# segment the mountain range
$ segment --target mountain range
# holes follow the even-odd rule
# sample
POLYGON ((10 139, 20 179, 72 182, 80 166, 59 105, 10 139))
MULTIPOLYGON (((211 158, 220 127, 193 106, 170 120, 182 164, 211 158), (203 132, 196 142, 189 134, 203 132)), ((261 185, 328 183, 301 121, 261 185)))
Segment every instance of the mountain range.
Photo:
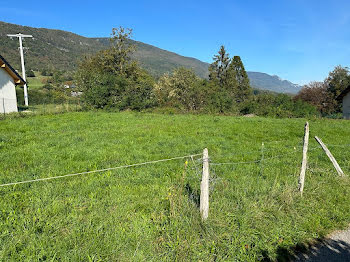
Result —
MULTIPOLYGON (((0 21, 0 54, 8 60, 16 69, 20 69, 20 57, 18 51, 18 39, 8 37, 7 34, 21 33, 26 34, 33 35, 33 38, 24 38, 26 69, 39 70, 46 68, 62 70, 74 70, 77 66, 78 62, 86 55, 93 54, 101 50, 106 49, 109 45, 109 38, 90 38, 82 36, 66 31, 42 28, 36 28, 7 23, 0 21)), ((140 65, 156 77, 157 77, 178 67, 183 67, 192 68, 199 77, 206 78, 208 75, 208 68, 209 64, 194 58, 182 56, 178 54, 141 42, 132 40, 137 48, 134 54, 134 58, 139 61, 140 65)), ((286 80, 282 80, 277 76, 273 76, 264 73, 248 71, 248 75, 253 88, 272 91, 274 92, 295 94, 299 91, 301 87, 286 80)))

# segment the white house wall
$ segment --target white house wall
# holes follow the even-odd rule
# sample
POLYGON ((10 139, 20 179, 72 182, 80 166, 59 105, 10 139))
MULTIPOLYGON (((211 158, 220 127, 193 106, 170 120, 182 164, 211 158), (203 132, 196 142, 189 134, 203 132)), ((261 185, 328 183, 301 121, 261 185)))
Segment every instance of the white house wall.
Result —
POLYGON ((16 95, 15 84, 13 78, 2 68, 0 68, 0 113, 5 113, 18 112, 17 105, 17 100, 16 95))
POLYGON ((350 119, 350 91, 343 99, 343 114, 344 118, 349 119, 350 119))

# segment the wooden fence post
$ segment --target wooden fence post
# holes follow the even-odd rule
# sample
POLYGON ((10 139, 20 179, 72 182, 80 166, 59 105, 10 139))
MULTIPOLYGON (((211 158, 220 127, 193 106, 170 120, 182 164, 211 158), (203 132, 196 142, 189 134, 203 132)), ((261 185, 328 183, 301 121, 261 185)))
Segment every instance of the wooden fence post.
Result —
POLYGON ((263 164, 264 165, 263 161, 264 163, 264 142, 262 142, 261 149, 261 153, 260 168, 261 176, 263 176, 264 168, 263 164))
POLYGON ((339 175, 340 176, 344 176, 344 172, 342 170, 334 157, 326 146, 322 141, 321 139, 316 136, 315 137, 316 141, 320 144, 322 148, 333 164, 335 168, 339 175))
POLYGON ((200 193, 200 213, 203 221, 207 219, 208 218, 209 208, 209 159, 208 150, 206 147, 203 151, 203 170, 202 179, 200 187, 201 192, 200 193))
POLYGON ((304 187, 305 176, 307 165, 307 155, 309 139, 309 124, 307 121, 305 125, 304 143, 303 148, 303 152, 302 165, 299 180, 299 190, 301 193, 302 195, 304 187))
POLYGON ((5 106, 5 98, 2 99, 3 111, 4 117, 6 117, 5 106))

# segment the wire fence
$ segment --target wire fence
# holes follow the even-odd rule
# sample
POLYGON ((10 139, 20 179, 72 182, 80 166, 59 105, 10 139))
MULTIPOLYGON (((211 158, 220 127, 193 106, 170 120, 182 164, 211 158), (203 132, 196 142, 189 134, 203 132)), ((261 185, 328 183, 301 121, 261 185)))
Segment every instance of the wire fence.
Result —
MULTIPOLYGON (((244 227, 249 227, 252 220, 250 217, 254 218, 267 220, 267 223, 277 223, 274 221, 279 221, 275 217, 284 215, 283 208, 292 206, 295 203, 288 204, 287 191, 283 192, 286 186, 279 188, 276 185, 279 180, 286 179, 287 176, 282 178, 277 175, 271 179, 265 179, 265 188, 259 184, 263 181, 263 173, 276 169, 276 165, 281 163, 294 174, 299 171, 302 158, 302 151, 299 144, 291 145, 288 140, 276 142, 281 146, 277 151, 275 147, 270 147, 268 143, 263 142, 256 145, 257 150, 249 150, 236 152, 216 153, 209 154, 210 169, 209 190, 211 197, 211 216, 222 224, 225 230, 235 228, 243 231, 244 227), (251 184, 255 183, 258 187, 246 188, 236 184, 238 179, 244 179, 251 184), (256 210, 261 209, 263 205, 256 203, 261 196, 262 201, 270 208, 259 214, 256 210), (240 201, 247 198, 251 199, 252 205, 247 205, 246 210, 242 208, 247 202, 240 201), (249 219, 241 220, 237 219, 239 213, 243 213, 249 219), (245 171, 238 170, 236 173, 229 168, 238 166, 245 171), (270 202, 274 201, 278 202, 276 203, 272 210, 270 202), (256 177, 251 176, 252 170, 256 171, 256 177), (273 197, 277 195, 282 195, 281 200, 273 197), (282 209, 283 212, 275 212, 276 208, 282 209), (266 181, 270 182, 269 187, 266 187, 266 181), (228 223, 224 220, 221 217, 227 217, 228 223), (252 167, 248 171, 245 169, 247 166, 252 167), (267 216, 273 217, 273 219, 266 219, 267 216), (227 227, 234 223, 234 227, 227 227), (252 212, 250 216, 245 213, 252 212), (255 191, 255 196, 250 192, 255 191), (250 224, 244 224, 246 220, 250 224), (238 208, 234 208, 231 206, 238 206, 238 208), (290 161, 294 164, 289 165, 290 161)), ((186 160, 185 164, 186 182, 182 184, 182 189, 187 188, 181 192, 181 200, 185 199, 184 203, 191 208, 191 211, 198 212, 200 200, 199 192, 200 192, 199 186, 202 179, 202 170, 203 157, 202 153, 195 153, 193 154, 186 154, 174 157, 148 161, 132 164, 128 164, 101 169, 42 178, 5 183, 0 185, 0 189, 5 187, 18 186, 25 184, 64 179, 80 176, 136 167, 141 166, 145 166, 179 160, 173 165, 178 164, 180 160, 186 160)), ((342 163, 348 160, 348 153, 350 149, 349 144, 333 144, 327 145, 331 150, 333 147, 337 157, 341 158, 342 163)), ((309 147, 309 153, 311 151, 313 160, 323 157, 326 157, 320 146, 309 147)), ((106 204, 102 205, 106 210, 107 217, 113 208, 113 212, 125 214, 116 210, 114 202, 109 206, 106 204)), ((312 167, 308 169, 311 174, 329 172, 331 168, 325 169, 318 167, 318 170, 312 167)), ((186 215, 186 207, 183 203, 183 206, 178 207, 181 217, 186 215)), ((166 197, 167 205, 169 201, 169 213, 173 212, 171 205, 179 205, 173 202, 166 197)), ((161 223, 157 221, 153 223, 159 223, 163 229, 168 226, 162 221, 161 223)), ((157 228, 160 234, 170 234, 171 230, 167 231, 162 231, 157 228)), ((249 229, 242 234, 247 234, 251 232, 256 232, 252 224, 253 231, 249 229)), ((297 180, 297 176, 290 176, 289 180, 295 180, 295 185, 297 180)), ((166 219, 174 219, 178 229, 180 227, 176 223, 176 219, 169 215, 166 219)), ((122 219, 119 224, 123 226, 124 220, 129 223, 129 219, 122 219)), ((131 202, 118 202, 118 206, 130 203, 131 202)), ((107 192, 107 188, 101 186, 102 193, 107 192)), ((84 200, 84 205, 90 206, 89 200, 84 200)), ((90 211, 84 211, 84 216, 90 216, 90 211)), ((62 201, 63 205, 71 205, 71 202, 62 201)), ((131 212, 139 215, 133 206, 131 212)), ((91 217, 94 219, 100 219, 94 213, 91 217)), ((154 216, 152 212, 152 217, 148 220, 153 222, 154 216)), ((140 181, 143 176, 137 176, 140 181)), ((322 189, 323 184, 321 184, 318 189, 322 189)), ((50 196, 54 191, 48 191, 50 196)), ((154 212, 153 207, 147 207, 154 212)), ((209 223, 215 223, 215 221, 209 220, 209 223)), ((98 197, 98 202, 94 200, 98 205, 100 201, 98 197)), ((113 201, 108 198, 105 199, 110 202, 113 201)), ((301 210, 297 206, 294 210, 301 210)), ((15 226, 9 225, 18 231, 15 226)), ((143 212, 142 219, 146 216, 143 212)), ((106 217, 105 212, 101 216, 106 217)), ((288 212, 289 216, 294 213, 288 212)), ((174 194, 173 198, 179 196, 174 194)), ((79 192, 79 197, 83 193, 79 192)), ((295 191, 292 196, 296 196, 295 191)), ((34 202, 33 198, 28 198, 34 202)), ((156 198, 151 201, 156 202, 156 198)), ((47 201, 44 201, 45 205, 47 205, 47 201)), ((73 219, 70 215, 68 219, 73 219)), ((241 236, 237 232, 236 236, 241 236)), ((138 197, 144 197, 143 194, 138 197)), ((94 207, 92 203, 90 208, 94 207)), ((3 195, 6 194, 4 189, 3 195)), ((94 179, 100 178, 96 176, 94 179)), ((113 177, 110 181, 114 181, 113 177)), ((145 183, 144 179, 141 183, 145 183)), ((118 187, 118 195, 120 193, 118 187)), ((96 185, 94 182, 94 189, 96 185)), ((60 219, 62 217, 56 216, 60 219)), ((87 192, 90 192, 90 188, 87 192)), ((161 218, 163 219, 163 213, 161 218)), ((105 227, 101 227, 96 223, 101 228, 105 227)))
MULTIPOLYGON (((273 154, 275 151, 263 148, 264 150, 245 151, 237 153, 216 155, 210 157, 209 160, 211 169, 210 182, 211 185, 222 179, 218 174, 215 168, 217 167, 234 166, 240 166, 257 164, 262 169, 261 172, 263 172, 264 165, 265 165, 272 160, 276 160, 284 161, 286 156, 287 157, 301 162, 301 152, 296 148, 301 148, 298 146, 290 146, 289 152, 278 154, 273 154), (229 160, 238 156, 243 157, 243 160, 229 160), (294 155, 297 156, 299 154, 297 159, 290 157, 294 155), (246 159, 247 155, 249 157, 253 156, 253 159, 246 159)), ((101 169, 60 175, 51 177, 39 178, 21 181, 12 182, 0 184, 0 187, 2 187, 23 184, 69 177, 105 172, 124 168, 128 168, 153 164, 175 160, 184 159, 189 162, 190 169, 195 173, 195 180, 201 180, 202 174, 201 170, 203 161, 202 154, 191 154, 189 155, 148 161, 139 163, 123 165, 115 167, 112 167, 101 169)), ((331 148, 342 148, 346 150, 350 150, 349 144, 340 145, 335 144, 331 145, 327 145, 331 148)), ((309 148, 310 151, 320 150, 318 157, 321 157, 322 152, 320 146, 309 148)), ((296 165, 296 169, 300 168, 296 165)), ((280 143, 284 141, 277 141, 280 143)))
MULTIPOLYGON (((249 176, 255 173, 261 178, 264 173, 264 169, 268 169, 268 173, 271 175, 276 174, 278 169, 293 175, 285 178, 280 177, 279 179, 286 179, 293 180, 297 183, 297 178, 300 171, 302 159, 302 148, 298 145, 293 146, 287 145, 288 152, 277 152, 268 147, 267 150, 262 142, 262 150, 246 151, 233 154, 211 155, 210 160, 210 192, 214 189, 216 184, 221 181, 229 181, 233 182, 238 178, 235 176, 231 176, 236 172, 240 177, 245 176, 249 176)), ((310 173, 325 173, 336 174, 336 172, 328 158, 320 146, 315 146, 308 149, 311 160, 309 164, 309 169, 310 173)), ((339 161, 344 169, 349 172, 350 168, 350 163, 347 154, 343 154, 350 150, 349 144, 338 145, 340 144, 327 145, 331 149, 336 153, 339 161), (337 148, 342 148, 341 152, 334 150, 337 148)), ((200 178, 200 171, 195 167, 196 178, 200 178)), ((285 141, 278 141, 278 143, 287 142, 285 141)), ((197 160, 197 166, 201 160, 197 160)))
POLYGON ((140 163, 125 165, 96 170, 82 172, 74 173, 63 175, 51 177, 41 178, 29 180, 14 182, 2 184, 0 184, 0 187, 2 187, 21 184, 31 183, 35 182, 51 180, 56 179, 69 177, 83 175, 102 172, 115 170, 125 168, 127 168, 152 164, 163 162, 188 158, 193 158, 194 156, 198 156, 202 154, 192 154, 194 155, 189 155, 164 159, 149 161, 140 163))
MULTIPOLYGON (((37 178, 0 184, 0 188, 60 179, 123 169, 149 165, 177 160, 182 160, 186 159, 181 181, 181 192, 186 189, 189 200, 196 204, 200 210, 202 220, 206 220, 209 214, 204 212, 209 209, 209 196, 213 194, 220 194, 220 199, 227 197, 215 189, 218 185, 223 185, 219 187, 224 190, 224 185, 229 185, 233 190, 237 190, 238 179, 243 181, 244 195, 250 190, 250 194, 257 194, 261 191, 266 193, 273 189, 273 194, 281 194, 280 190, 276 189, 280 183, 284 184, 288 190, 296 190, 296 183, 302 181, 297 179, 300 170, 302 159, 302 151, 299 145, 289 145, 285 147, 281 147, 282 151, 277 151, 268 147, 266 149, 264 141, 259 149, 226 154, 213 154, 208 156, 208 150, 204 149, 203 154, 198 153, 131 164, 127 164, 113 167, 54 176, 50 177, 37 178), (256 176, 251 176, 254 172, 256 176), (262 182, 264 186, 260 186, 262 182)), ((313 162, 309 168, 310 174, 332 172, 329 161, 320 161, 321 157, 325 157, 324 148, 318 146, 309 148, 308 152, 312 152, 313 162), (327 167, 324 163, 328 163, 327 167)), ((350 164, 349 160, 344 152, 349 149, 349 144, 333 144, 328 146, 333 150, 341 148, 343 158, 339 162, 344 165, 346 171, 350 171, 350 164)), ((283 141, 279 141, 280 145, 283 141)))

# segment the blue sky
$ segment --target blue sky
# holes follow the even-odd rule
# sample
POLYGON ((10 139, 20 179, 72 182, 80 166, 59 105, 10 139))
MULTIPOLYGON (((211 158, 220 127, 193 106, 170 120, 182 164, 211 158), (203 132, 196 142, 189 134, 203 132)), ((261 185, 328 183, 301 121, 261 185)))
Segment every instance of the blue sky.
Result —
POLYGON ((350 0, 331 0, 327 1, 317 0, 251 0, 231 1, 227 0, 205 1, 178 0, 174 1, 136 1, 88 1, 68 1, 64 0, 56 1, 3 1, 0 7, 0 20, 6 22, 37 27, 60 29, 91 37, 109 36, 112 27, 124 26, 134 29, 134 39, 187 56, 194 57, 206 62, 211 62, 213 56, 218 50, 220 45, 224 44, 231 55, 240 55, 247 70, 274 74, 298 84, 303 84, 313 80, 323 80, 336 65, 350 66, 350 0))

